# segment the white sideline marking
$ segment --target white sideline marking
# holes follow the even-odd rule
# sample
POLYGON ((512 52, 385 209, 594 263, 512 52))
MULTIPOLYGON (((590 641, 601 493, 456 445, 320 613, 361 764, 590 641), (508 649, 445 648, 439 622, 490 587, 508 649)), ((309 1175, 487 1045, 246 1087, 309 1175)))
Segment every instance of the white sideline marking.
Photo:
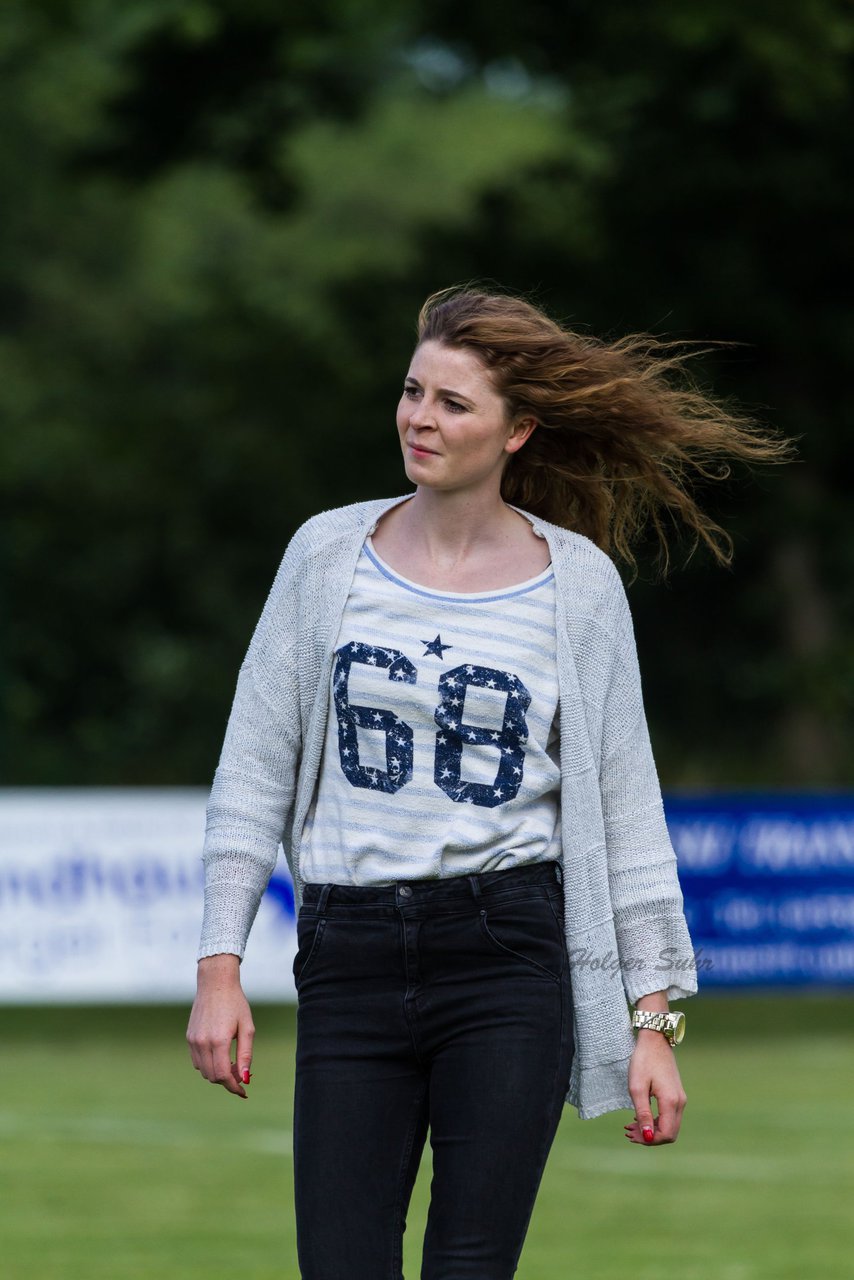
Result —
POLYGON ((807 1173, 803 1159, 784 1157, 758 1157, 751 1155, 706 1154, 681 1150, 658 1161, 655 1153, 636 1151, 617 1152, 576 1149, 554 1150, 550 1159, 559 1166, 594 1173, 621 1174, 632 1177, 696 1178, 723 1181, 774 1182, 802 1182, 807 1176, 810 1183, 823 1182, 839 1186, 841 1177, 851 1174, 851 1168, 821 1166, 811 1167, 807 1173))
POLYGON ((24 1117, 0 1111, 0 1137, 22 1137, 28 1140, 49 1143, 78 1142, 169 1147, 173 1148, 218 1147, 225 1141, 244 1150, 279 1156, 292 1154, 292 1134, 290 1130, 258 1130, 240 1133, 196 1129, 181 1125, 113 1116, 86 1116, 24 1117))
MULTIPOLYGON (((0 1136, 44 1143, 80 1143, 163 1147, 175 1149, 220 1148, 225 1141, 232 1148, 277 1157, 292 1158, 292 1130, 266 1129, 235 1132, 108 1115, 86 1116, 24 1117, 0 1110, 0 1136)), ((831 1183, 837 1187, 851 1172, 850 1165, 842 1161, 836 1166, 824 1164, 806 1169, 804 1160, 796 1157, 760 1157, 753 1155, 705 1154, 682 1150, 661 1158, 647 1151, 611 1151, 560 1146, 551 1151, 549 1166, 586 1172, 632 1177, 691 1178, 739 1182, 802 1182, 806 1176, 810 1183, 831 1183)), ((429 1148, 425 1148, 425 1158, 429 1159, 429 1148)))

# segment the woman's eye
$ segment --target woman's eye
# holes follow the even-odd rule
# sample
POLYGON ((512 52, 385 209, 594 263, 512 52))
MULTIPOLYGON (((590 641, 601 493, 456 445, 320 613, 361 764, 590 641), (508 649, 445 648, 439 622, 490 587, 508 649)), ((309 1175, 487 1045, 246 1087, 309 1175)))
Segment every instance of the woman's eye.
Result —
MULTIPOLYGON (((457 414, 469 412, 466 407, 458 402, 447 397, 444 402, 451 412, 457 414)), ((414 386, 406 385, 403 389, 403 396, 412 399, 419 397, 422 393, 420 388, 414 386)))

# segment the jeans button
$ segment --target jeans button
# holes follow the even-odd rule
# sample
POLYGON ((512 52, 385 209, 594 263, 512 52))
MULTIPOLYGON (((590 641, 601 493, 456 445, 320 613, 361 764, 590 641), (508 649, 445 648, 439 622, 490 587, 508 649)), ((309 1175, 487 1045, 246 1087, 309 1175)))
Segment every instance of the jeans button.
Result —
POLYGON ((398 893, 402 897, 408 897, 412 895, 412 890, 408 885, 403 885, 399 887, 398 893))

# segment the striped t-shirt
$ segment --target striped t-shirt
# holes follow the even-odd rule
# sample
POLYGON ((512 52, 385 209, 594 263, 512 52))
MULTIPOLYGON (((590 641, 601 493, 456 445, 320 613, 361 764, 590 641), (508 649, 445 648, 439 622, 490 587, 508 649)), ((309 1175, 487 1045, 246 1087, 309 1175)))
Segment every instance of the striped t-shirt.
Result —
POLYGON ((427 588, 402 577, 379 557, 369 535, 360 554, 336 642, 323 760, 301 843, 301 871, 304 882, 368 885, 389 884, 399 879, 431 879, 503 869, 559 857, 560 793, 554 575, 551 565, 533 579, 499 590, 463 594, 427 588))

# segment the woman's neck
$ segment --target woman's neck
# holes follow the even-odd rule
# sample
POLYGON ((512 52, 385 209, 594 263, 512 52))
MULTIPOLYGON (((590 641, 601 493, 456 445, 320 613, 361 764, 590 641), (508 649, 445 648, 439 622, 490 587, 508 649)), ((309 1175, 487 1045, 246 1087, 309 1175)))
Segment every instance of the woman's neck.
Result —
POLYGON ((411 537, 416 537, 424 554, 436 563, 452 561, 497 548, 511 540, 521 517, 505 504, 498 493, 446 492, 421 487, 417 489, 413 497, 396 510, 400 531, 411 537))

